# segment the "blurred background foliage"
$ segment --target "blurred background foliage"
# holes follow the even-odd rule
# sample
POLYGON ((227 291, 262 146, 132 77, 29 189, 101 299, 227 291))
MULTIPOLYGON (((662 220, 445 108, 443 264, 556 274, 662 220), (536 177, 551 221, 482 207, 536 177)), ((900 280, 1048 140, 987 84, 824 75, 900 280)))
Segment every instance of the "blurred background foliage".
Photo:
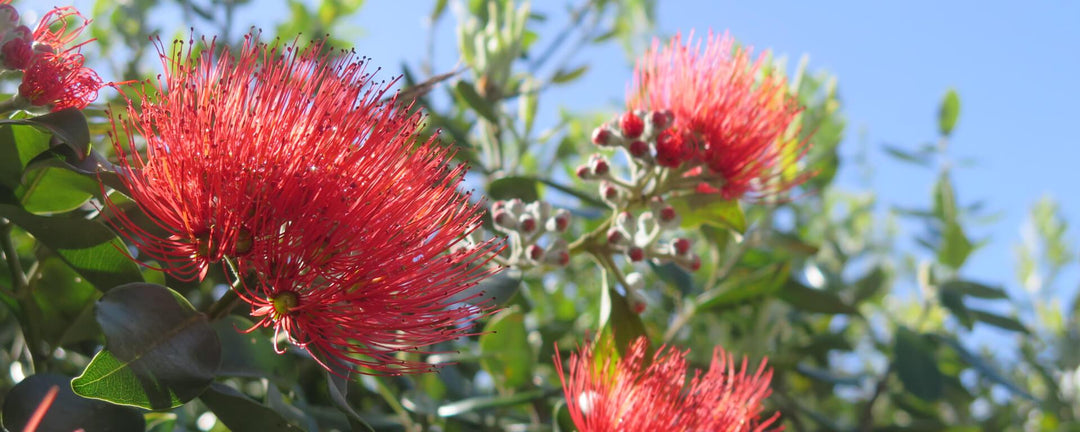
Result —
MULTIPOLYGON (((144 424, 148 430, 444 430, 573 430, 551 360, 557 343, 564 353, 601 331, 648 335, 652 341, 690 348, 692 364, 705 366, 716 344, 754 364, 766 358, 775 372, 768 410, 779 410, 788 430, 903 431, 1080 430, 1080 299, 1058 297, 1062 269, 1078 264, 1076 238, 1053 200, 1044 197, 1032 205, 1022 244, 1016 245, 1017 279, 988 281, 964 271, 967 258, 982 248, 1011 246, 971 237, 971 228, 992 218, 995 204, 961 200, 948 140, 962 118, 961 95, 945 88, 938 108, 938 134, 928 146, 891 145, 868 149, 891 155, 891 163, 916 165, 937 182, 921 207, 881 209, 874 190, 845 190, 832 185, 841 162, 872 175, 864 157, 841 161, 836 149, 847 132, 839 82, 827 71, 813 71, 805 58, 793 65, 780 57, 769 61, 779 71, 792 71, 789 82, 803 107, 800 132, 813 143, 806 168, 818 174, 792 196, 739 207, 714 219, 684 227, 704 265, 692 274, 676 266, 618 262, 621 269, 645 274, 646 310, 639 316, 628 309, 622 290, 604 280, 595 263, 576 254, 566 268, 510 269, 481 286, 505 309, 481 322, 483 334, 439 347, 426 361, 444 365, 438 374, 397 377, 335 377, 297 351, 276 355, 268 338, 236 333, 252 325, 244 309, 207 325, 221 342, 221 366, 175 408, 145 411, 98 403, 79 408, 80 398, 69 391, 57 403, 71 403, 72 420, 101 425, 144 424), (922 227, 915 239, 899 239, 901 223, 922 227), (119 410, 117 414, 78 417, 103 407, 119 410)), ((628 69, 651 40, 656 4, 648 0, 590 0, 543 6, 505 0, 435 1, 416 10, 432 22, 453 21, 461 61, 452 71, 434 69, 435 44, 399 69, 383 64, 383 77, 401 76, 402 97, 428 113, 427 131, 458 147, 457 158, 473 167, 467 183, 494 199, 545 200, 574 214, 567 242, 595 229, 609 216, 593 185, 578 180, 573 170, 596 151, 588 135, 617 111, 571 111, 544 95, 591 72, 587 50, 614 43, 626 51, 628 69), (539 112, 558 113, 552 125, 537 122, 539 112), (537 29, 555 17, 566 27, 537 29)), ((25 274, 0 267, 0 356, 4 425, 12 429, 51 383, 63 383, 81 373, 109 335, 95 320, 94 306, 112 286, 131 281, 161 283, 181 293, 195 310, 206 311, 227 288, 223 274, 212 274, 202 283, 184 283, 127 262, 94 203, 102 198, 95 181, 70 163, 41 163, 52 129, 6 123, 0 133, 0 170, 6 194, 0 202, 6 260, 20 262, 25 274), (34 349, 20 323, 34 322, 33 333, 50 351, 34 349)), ((145 79, 161 73, 151 36, 160 35, 167 50, 170 39, 213 34, 220 43, 237 44, 248 30, 243 10, 263 6, 243 0, 97 2, 83 12, 94 18, 91 63, 112 80, 145 79)), ((350 28, 346 19, 363 8, 363 0, 330 0, 316 3, 288 0, 273 26, 262 28, 263 38, 328 38, 332 46, 346 49, 363 29, 350 28)), ((117 93, 105 90, 98 105, 86 110, 93 149, 108 155, 106 103, 122 103, 117 93)))

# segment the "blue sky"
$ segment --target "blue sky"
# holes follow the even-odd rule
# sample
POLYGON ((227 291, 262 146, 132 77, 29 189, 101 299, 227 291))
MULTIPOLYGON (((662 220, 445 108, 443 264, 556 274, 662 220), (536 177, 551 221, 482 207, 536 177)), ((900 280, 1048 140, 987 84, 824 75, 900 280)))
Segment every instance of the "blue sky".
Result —
MULTIPOLYGON (((657 33, 728 31, 742 43, 788 56, 792 66, 804 54, 810 55, 809 71, 825 70, 837 76, 848 128, 840 153, 845 157, 837 184, 846 189, 866 189, 850 158, 864 147, 874 170, 872 181, 882 211, 892 206, 916 207, 929 205, 935 173, 895 162, 880 151, 884 142, 910 149, 936 139, 937 104, 947 88, 956 88, 962 99, 961 117, 949 147, 954 159, 975 158, 977 165, 952 170, 959 197, 963 204, 986 199, 988 210, 1003 216, 991 224, 968 229, 974 239, 989 239, 990 244, 973 255, 963 273, 979 280, 1004 283, 1016 290, 1014 246, 1020 241, 1020 228, 1031 205, 1044 194, 1056 198, 1068 220, 1080 221, 1079 174, 1075 168, 1080 155, 1072 122, 1077 121, 1080 92, 1080 3, 1060 0, 1036 2, 977 2, 972 0, 951 2, 659 1, 657 33)), ((389 75, 396 74, 402 61, 415 67, 426 51, 428 24, 424 21, 433 1, 370 1, 349 21, 357 27, 337 37, 355 40, 357 52, 369 57, 389 75)), ((594 66, 578 84, 545 94, 538 127, 552 121, 560 105, 579 111, 618 111, 632 69, 620 47, 585 50, 571 65, 589 61, 594 66)), ((436 71, 450 71, 457 65, 455 16, 449 12, 436 26, 436 71)), ((239 24, 265 26, 283 12, 285 0, 257 1, 243 11, 239 24)), ((549 13, 548 30, 563 26, 565 1, 536 2, 533 7, 549 13)), ((1071 298, 1080 277, 1076 260, 1060 281, 1061 294, 1071 298)), ((190 24, 164 21, 179 14, 161 14, 162 25, 183 29, 190 24)), ((1070 241, 1080 240, 1080 231, 1074 226, 1069 234, 1070 241)), ((92 10, 87 0, 74 2, 87 13, 92 10)), ((908 239, 919 233, 908 229, 899 235, 908 239)))
MULTIPOLYGON (((837 76, 848 128, 840 153, 846 157, 838 182, 845 189, 865 189, 850 159, 864 145, 874 170, 871 186, 877 190, 881 208, 929 206, 935 173, 893 161, 880 150, 884 142, 911 149, 937 138, 937 106, 946 89, 955 88, 962 98, 961 117, 949 147, 954 160, 973 158, 977 165, 952 169, 960 202, 988 201, 987 210, 1003 216, 989 225, 971 227, 970 236, 991 242, 973 255, 963 274, 981 280, 1005 283, 1016 290, 1014 246, 1020 241, 1020 228, 1032 203, 1045 194, 1056 198, 1068 220, 1080 221, 1080 172, 1075 168, 1080 156, 1074 125, 1080 112, 1080 3, 1060 1, 1032 2, 808 2, 660 1, 658 16, 658 33, 728 31, 745 44, 788 56, 792 65, 805 53, 810 56, 809 71, 824 69, 837 76)), ((425 2, 371 2, 353 19, 364 31, 357 40, 357 49, 391 71, 402 61, 415 62, 425 51, 425 2)), ((579 59, 590 59, 595 66, 578 85, 546 95, 540 109, 553 113, 558 105, 584 110, 618 109, 632 69, 619 48, 586 51, 579 59)), ((436 68, 449 71, 457 62, 452 14, 437 25, 436 68)), ((1077 285, 1076 259, 1058 284, 1070 298, 1077 285)), ((557 17, 563 2, 535 3, 557 17)), ((1068 236, 1075 243, 1080 237, 1075 225, 1068 236)), ((907 229, 901 236, 910 238, 918 233, 907 229)), ((550 26, 562 26, 557 18, 550 26)))

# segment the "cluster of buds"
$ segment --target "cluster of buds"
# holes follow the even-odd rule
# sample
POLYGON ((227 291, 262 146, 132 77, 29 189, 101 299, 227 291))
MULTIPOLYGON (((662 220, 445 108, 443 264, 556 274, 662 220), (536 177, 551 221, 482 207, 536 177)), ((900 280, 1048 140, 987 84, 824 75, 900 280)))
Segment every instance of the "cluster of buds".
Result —
POLYGON ((675 118, 669 110, 655 111, 634 110, 627 112, 594 130, 591 141, 598 146, 606 148, 620 148, 626 153, 630 172, 630 178, 621 178, 613 174, 609 160, 602 154, 593 154, 587 163, 578 167, 576 171, 577 176, 583 180, 600 181, 600 196, 608 205, 620 210, 627 198, 662 194, 666 189, 665 182, 679 182, 678 176, 672 176, 666 173, 667 169, 678 168, 693 156, 693 151, 682 135, 675 133, 672 128, 675 118))
POLYGON ((564 209, 553 210, 549 202, 539 201, 526 204, 519 199, 496 201, 492 206, 492 219, 495 229, 508 234, 510 246, 509 264, 519 267, 528 267, 546 265, 562 267, 569 263, 569 249, 566 241, 557 235, 566 232, 570 222, 570 213, 564 209), (556 234, 548 237, 546 242, 540 242, 546 233, 556 234))
POLYGON ((701 265, 701 258, 691 251, 691 241, 685 238, 678 238, 668 241, 661 240, 661 233, 675 229, 679 226, 680 217, 673 207, 665 203, 659 198, 654 198, 650 203, 650 210, 643 212, 636 218, 629 212, 622 212, 615 219, 614 224, 606 234, 607 244, 613 251, 624 254, 632 263, 648 260, 661 264, 672 262, 690 271, 697 271, 701 265))

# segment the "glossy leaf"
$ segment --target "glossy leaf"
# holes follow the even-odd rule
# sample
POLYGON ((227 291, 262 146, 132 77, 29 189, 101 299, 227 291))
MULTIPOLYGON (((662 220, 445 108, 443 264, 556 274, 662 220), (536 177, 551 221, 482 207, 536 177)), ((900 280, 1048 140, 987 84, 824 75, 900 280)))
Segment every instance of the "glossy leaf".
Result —
POLYGON ((114 405, 102 401, 82 398, 71 391, 71 377, 50 373, 31 375, 5 393, 3 408, 3 426, 8 431, 21 431, 51 388, 57 388, 57 395, 49 406, 43 419, 36 429, 38 431, 73 431, 79 429, 90 431, 143 431, 146 425, 142 414, 133 408, 114 405))
POLYGON ((94 319, 93 309, 96 301, 102 294, 93 285, 85 281, 73 270, 56 257, 48 257, 39 261, 36 276, 29 281, 36 302, 41 313, 41 327, 42 337, 53 346, 62 346, 67 344, 89 340, 99 337, 101 331, 94 319))
POLYGON ((36 214, 47 214, 68 212, 80 207, 96 194, 100 193, 100 186, 96 180, 71 171, 55 168, 46 168, 27 172, 24 176, 24 181, 15 191, 21 205, 26 211, 36 214))
POLYGON ((33 127, 17 125, 13 126, 0 126, 0 183, 13 190, 21 184, 24 167, 38 155, 49 149, 49 135, 33 127))
POLYGON ((481 366, 494 378, 502 389, 512 389, 521 387, 530 382, 532 377, 536 361, 536 355, 532 347, 528 342, 528 332, 524 323, 525 315, 516 309, 504 309, 495 315, 485 326, 482 334, 479 339, 479 344, 483 355, 480 361, 481 366))
POLYGON ((259 378, 268 378, 283 383, 292 383, 296 378, 295 364, 288 355, 278 354, 275 350, 271 339, 258 330, 247 333, 254 325, 249 319, 235 315, 229 315, 212 323, 211 326, 217 334, 222 348, 221 361, 217 374, 221 376, 229 376, 259 378))
POLYGON ((62 110, 48 113, 40 116, 20 119, 0 119, 0 125, 8 124, 15 125, 30 125, 45 129, 52 133, 56 140, 65 144, 76 152, 81 158, 85 158, 90 148, 90 131, 85 117, 79 109, 73 108, 67 108, 62 110))
POLYGON ((697 310, 717 310, 745 303, 751 300, 765 297, 774 293, 781 288, 790 276, 790 264, 779 265, 766 267, 744 276, 729 278, 730 283, 727 282, 714 289, 708 291, 699 296, 696 302, 697 310))
POLYGON ((1030 335, 1030 330, 1023 324, 1015 318, 1007 317, 993 313, 975 309, 969 309, 970 314, 974 320, 1003 329, 1013 331, 1027 335, 1030 335))
POLYGON ((525 202, 537 201, 539 199, 538 182, 534 179, 523 177, 510 176, 497 179, 491 182, 488 186, 488 197, 493 200, 505 200, 518 198, 525 202))
POLYGON ((252 399, 232 388, 220 383, 214 383, 198 397, 215 415, 218 419, 232 430, 243 431, 287 432, 292 431, 303 431, 299 427, 289 422, 276 411, 252 399))
POLYGON ((942 136, 950 136, 957 122, 960 109, 960 100, 958 94, 954 89, 950 89, 943 98, 939 107, 938 128, 942 136))
POLYGON ((588 69, 588 65, 586 64, 570 70, 561 69, 557 71, 551 80, 554 83, 559 83, 559 84, 571 82, 583 76, 588 69))
POLYGON ((727 228, 743 234, 747 227, 747 221, 738 200, 722 200, 719 195, 705 194, 694 194, 675 197, 667 201, 678 213, 682 219, 681 226, 685 228, 694 228, 704 224, 727 228))
POLYGON ((904 327, 900 327, 896 330, 894 345, 894 367, 902 384, 907 391, 923 400, 932 401, 939 399, 943 391, 943 379, 937 363, 936 354, 933 347, 918 334, 904 327))
POLYGON ((940 300, 942 305, 947 308, 962 325, 969 330, 973 329, 974 320, 963 301, 963 296, 955 291, 942 291, 940 294, 940 300))
POLYGON ((85 219, 69 217, 49 217, 33 215, 14 205, 0 204, 0 216, 8 219, 27 231, 54 252, 69 265, 101 291, 106 291, 115 286, 132 282, 141 282, 143 278, 138 266, 123 251, 127 248, 112 231, 99 223, 85 219))
POLYGON ((118 404, 137 406, 148 409, 161 409, 179 406, 196 397, 212 382, 221 361, 221 346, 217 335, 209 325, 204 314, 195 311, 181 295, 163 286, 134 282, 111 290, 99 301, 96 314, 97 320, 106 336, 106 347, 93 358, 82 374, 72 382, 73 389, 82 396, 106 400, 118 404))

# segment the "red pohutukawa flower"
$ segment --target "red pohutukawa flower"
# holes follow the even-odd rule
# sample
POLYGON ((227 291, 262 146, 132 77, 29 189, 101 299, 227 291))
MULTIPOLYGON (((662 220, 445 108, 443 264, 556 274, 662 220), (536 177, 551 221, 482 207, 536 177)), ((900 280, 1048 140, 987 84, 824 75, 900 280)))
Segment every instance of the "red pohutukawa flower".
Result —
POLYGON ((740 368, 736 369, 732 358, 719 347, 714 350, 709 370, 704 373, 698 371, 687 381, 686 352, 662 347, 649 359, 645 359, 649 341, 643 337, 634 341, 623 358, 616 361, 608 359, 598 363, 594 349, 585 347, 570 357, 568 378, 565 373, 557 349, 555 364, 563 386, 568 409, 575 424, 581 432, 709 431, 742 432, 766 430, 778 417, 778 413, 766 419, 761 418, 762 402, 771 392, 769 385, 772 373, 763 362, 756 372, 750 375, 745 360, 740 368))
POLYGON ((145 230, 118 210, 114 224, 147 256, 158 260, 171 274, 184 279, 203 278, 210 264, 229 257, 248 280, 236 292, 252 306, 252 315, 310 352, 326 369, 376 373, 410 373, 431 369, 428 364, 394 359, 396 352, 420 352, 420 348, 466 335, 468 323, 484 314, 486 307, 463 305, 463 291, 491 272, 485 265, 498 245, 490 242, 474 247, 471 254, 445 254, 480 224, 480 207, 458 191, 465 167, 450 167, 450 153, 434 139, 417 140, 423 117, 397 105, 396 97, 383 103, 391 83, 375 83, 365 69, 367 63, 346 52, 331 60, 320 53, 323 47, 269 46, 250 37, 235 57, 211 44, 195 56, 180 43, 171 56, 161 54, 167 68, 163 78, 143 92, 138 103, 129 104, 122 126, 128 136, 141 135, 146 142, 146 157, 137 152, 134 138, 114 141, 124 180, 136 204, 165 234, 145 230))
POLYGON ((0 67, 24 71, 23 80, 19 87, 19 95, 32 105, 51 107, 54 111, 72 107, 82 109, 95 100, 99 89, 105 85, 93 69, 85 67, 85 59, 80 52, 82 46, 90 41, 71 45, 90 22, 73 7, 54 8, 44 15, 36 29, 32 32, 25 26, 19 24, 19 16, 9 0, 2 0, 0 4, 0 67), (68 24, 74 20, 81 20, 80 24, 72 28, 68 24))
POLYGON ((725 198, 758 197, 785 190, 801 182, 806 177, 786 178, 781 175, 784 165, 794 163, 805 153, 806 142, 795 139, 784 139, 784 135, 801 110, 788 90, 786 79, 778 73, 761 74, 764 55, 752 61, 750 49, 734 46, 731 36, 710 34, 704 41, 694 39, 692 34, 685 43, 679 35, 662 47, 657 40, 639 61, 627 96, 629 109, 673 114, 672 131, 681 135, 681 140, 670 139, 665 145, 657 144, 657 161, 668 168, 682 167, 691 176, 701 176, 700 192, 720 191, 725 198))

